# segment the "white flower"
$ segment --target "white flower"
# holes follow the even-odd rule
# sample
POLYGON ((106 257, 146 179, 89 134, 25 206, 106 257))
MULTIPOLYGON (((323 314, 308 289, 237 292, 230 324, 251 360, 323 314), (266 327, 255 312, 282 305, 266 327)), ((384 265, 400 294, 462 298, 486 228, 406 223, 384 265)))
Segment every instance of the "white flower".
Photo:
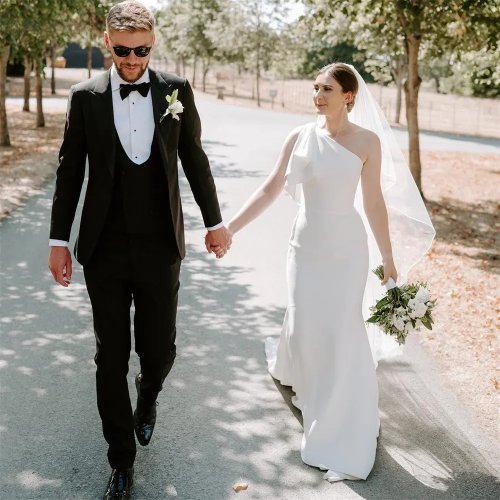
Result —
POLYGON ((406 309, 404 307, 400 306, 399 307, 395 309, 395 312, 399 314, 402 314, 406 312, 406 309))
POLYGON ((393 321, 394 325, 399 331, 403 331, 405 327, 405 322, 400 318, 394 315, 393 317, 393 321))
POLYGON ((407 334, 413 332, 414 330, 414 328, 411 322, 412 321, 410 321, 405 324, 404 329, 407 334))
POLYGON ((409 317, 413 319, 415 319, 417 316, 415 311, 410 311, 409 313, 409 317))
POLYGON ((411 309, 415 310, 419 302, 416 298, 413 298, 408 301, 408 305, 411 309))
POLYGON ((418 329, 420 329, 423 325, 422 321, 419 319, 417 319, 416 322, 415 328, 418 329))
POLYGON ((183 108, 184 109, 182 104, 180 101, 176 100, 175 102, 168 107, 168 109, 174 118, 179 119, 176 115, 183 112, 183 108))
POLYGON ((423 286, 420 286, 418 290, 415 299, 419 302, 425 303, 426 302, 430 300, 430 294, 428 290, 423 286))
POLYGON ((427 310, 427 306, 423 303, 419 303, 415 311, 416 316, 419 318, 423 317, 426 314, 427 310))
POLYGON ((169 105, 166 112, 160 117, 160 122, 170 114, 171 114, 173 119, 179 120, 178 114, 183 112, 184 108, 181 102, 177 100, 178 90, 177 88, 172 94, 165 97, 169 105))

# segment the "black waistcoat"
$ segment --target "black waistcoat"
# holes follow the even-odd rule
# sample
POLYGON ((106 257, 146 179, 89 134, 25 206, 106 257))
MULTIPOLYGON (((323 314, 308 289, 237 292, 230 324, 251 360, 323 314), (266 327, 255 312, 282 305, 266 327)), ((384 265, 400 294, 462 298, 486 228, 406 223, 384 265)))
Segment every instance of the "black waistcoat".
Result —
POLYGON ((153 234, 170 238, 175 238, 174 234, 168 194, 167 178, 163 166, 160 150, 155 137, 153 138, 150 157, 143 163, 139 165, 134 163, 127 155, 122 145, 115 128, 115 157, 113 194, 103 230, 102 235, 120 233, 136 234, 140 233, 153 234))

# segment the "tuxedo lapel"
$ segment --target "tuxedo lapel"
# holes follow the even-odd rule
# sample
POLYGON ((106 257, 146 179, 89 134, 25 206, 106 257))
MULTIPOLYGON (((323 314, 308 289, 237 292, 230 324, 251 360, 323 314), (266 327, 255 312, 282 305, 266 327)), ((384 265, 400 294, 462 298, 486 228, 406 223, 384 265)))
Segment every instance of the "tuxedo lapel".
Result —
POLYGON ((112 93, 110 81, 110 69, 97 79, 92 93, 91 103, 96 119, 96 129, 102 143, 102 149, 106 159, 106 163, 112 177, 114 176, 115 150, 115 130, 113 110, 112 93))
POLYGON ((167 164, 167 139, 172 123, 172 117, 169 115, 164 118, 160 123, 161 116, 167 111, 168 105, 166 100, 166 96, 173 91, 173 85, 167 82, 156 72, 150 69, 149 71, 150 77, 154 119, 155 123, 155 133, 158 140, 159 140, 161 152, 166 166, 167 164))

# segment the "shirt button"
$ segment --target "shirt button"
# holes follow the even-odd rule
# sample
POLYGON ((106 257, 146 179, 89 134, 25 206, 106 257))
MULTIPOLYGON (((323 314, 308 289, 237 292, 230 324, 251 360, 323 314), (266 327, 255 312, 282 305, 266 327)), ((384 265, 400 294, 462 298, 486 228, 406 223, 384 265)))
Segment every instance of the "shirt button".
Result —
POLYGON ((135 128, 134 131, 135 132, 136 132, 135 128))
POLYGON ((135 156, 135 160, 136 159, 139 157, 135 156))

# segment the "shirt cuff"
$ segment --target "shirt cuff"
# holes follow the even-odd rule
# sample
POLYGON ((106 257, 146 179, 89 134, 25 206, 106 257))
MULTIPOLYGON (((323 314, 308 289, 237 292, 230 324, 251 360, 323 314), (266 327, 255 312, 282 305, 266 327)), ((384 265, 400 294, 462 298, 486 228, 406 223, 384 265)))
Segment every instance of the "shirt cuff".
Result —
POLYGON ((220 223, 215 226, 210 227, 206 227, 207 230, 209 231, 213 231, 218 229, 224 226, 224 222, 222 222, 220 223))
POLYGON ((60 246, 69 247, 69 243, 68 241, 52 239, 49 239, 49 246, 60 246))

